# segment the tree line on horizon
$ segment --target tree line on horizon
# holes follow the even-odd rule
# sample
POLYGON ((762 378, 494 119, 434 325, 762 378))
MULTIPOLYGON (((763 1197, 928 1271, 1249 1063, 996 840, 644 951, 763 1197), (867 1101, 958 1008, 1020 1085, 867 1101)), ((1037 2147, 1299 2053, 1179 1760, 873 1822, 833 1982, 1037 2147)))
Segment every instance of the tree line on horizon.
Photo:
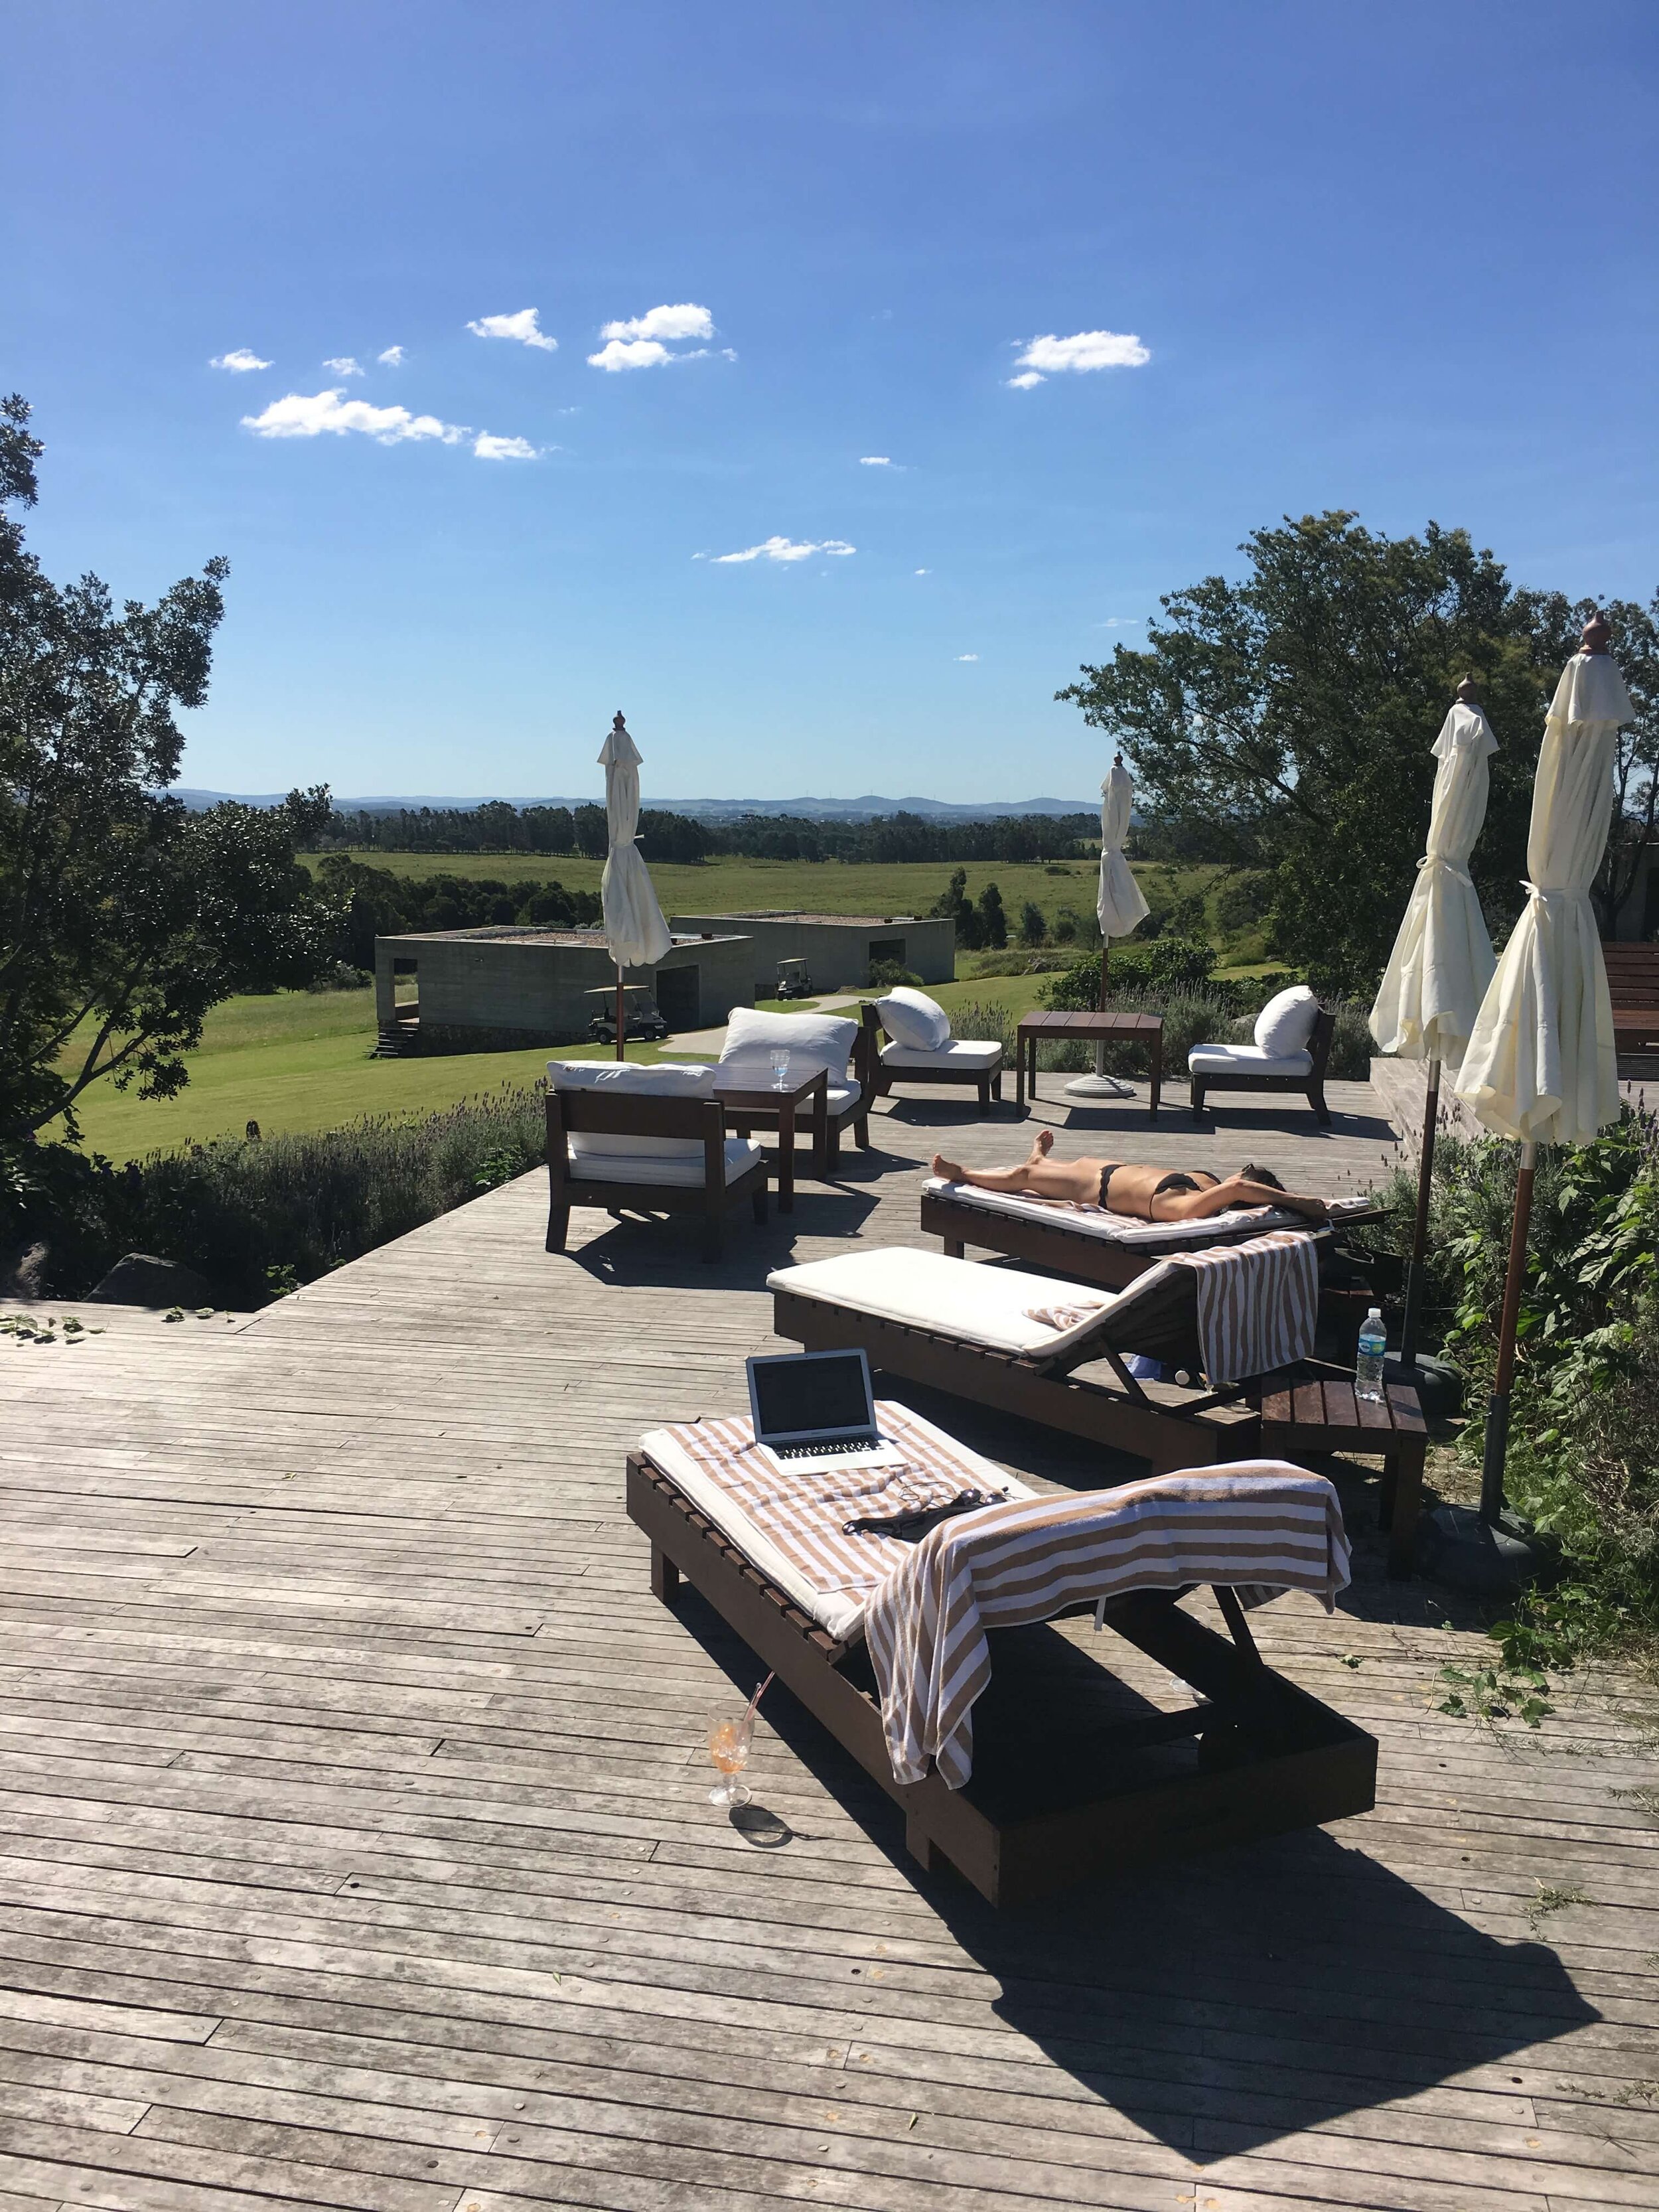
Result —
MULTIPOLYGON (((647 863, 693 865, 725 857, 817 862, 1042 862, 1073 858, 1098 839, 1097 815, 989 817, 965 823, 945 823, 902 811, 857 822, 757 814, 711 821, 668 810, 645 808, 640 817, 640 848, 647 863)), ((606 812, 599 805, 515 806, 503 800, 475 806, 331 812, 315 849, 394 853, 520 854, 603 859, 608 846, 606 812)))

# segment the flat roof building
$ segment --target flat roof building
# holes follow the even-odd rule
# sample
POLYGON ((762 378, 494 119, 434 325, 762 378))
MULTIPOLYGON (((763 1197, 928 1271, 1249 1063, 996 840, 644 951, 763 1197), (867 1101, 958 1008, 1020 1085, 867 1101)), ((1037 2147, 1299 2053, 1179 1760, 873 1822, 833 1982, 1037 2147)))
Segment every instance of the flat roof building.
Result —
MULTIPOLYGON (((503 926, 384 937, 376 939, 376 1013, 382 1053, 465 1052, 583 1042, 597 1002, 586 995, 615 982, 616 969, 600 930, 503 926)), ((753 954, 745 939, 727 933, 677 933, 670 951, 654 968, 625 969, 625 981, 651 987, 671 1033, 722 1024, 733 1006, 753 1004, 753 954)))
POLYGON ((769 998, 776 993, 780 961, 805 959, 815 992, 867 987, 872 963, 890 962, 918 976, 923 983, 954 981, 955 924, 951 917, 855 916, 781 909, 706 915, 678 914, 671 923, 675 931, 738 933, 750 941, 755 997, 769 998))

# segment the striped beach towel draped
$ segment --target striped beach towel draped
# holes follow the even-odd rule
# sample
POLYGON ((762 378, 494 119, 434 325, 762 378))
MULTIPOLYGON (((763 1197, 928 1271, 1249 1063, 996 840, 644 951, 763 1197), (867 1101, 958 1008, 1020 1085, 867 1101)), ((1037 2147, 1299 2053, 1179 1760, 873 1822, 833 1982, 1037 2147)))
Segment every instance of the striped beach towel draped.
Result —
POLYGON ((876 1401, 880 1433, 905 1455, 903 1466, 781 1473, 755 1444, 752 1424, 746 1415, 674 1425, 664 1432, 739 1506, 816 1590, 866 1595, 884 1583, 905 1552, 902 1540, 879 1534, 848 1534, 842 1525, 849 1520, 927 1510, 947 1504, 968 1489, 984 1487, 985 1469, 953 1455, 938 1433, 914 1419, 899 1403, 876 1401))
POLYGON ((1329 1611, 1349 1578, 1349 1553, 1337 1495, 1328 1480, 1280 1462, 1257 1460, 1213 1470, 1167 1475, 1084 1499, 1069 1497, 1003 1504, 935 1528, 883 1584, 866 1607, 865 1636, 879 1689, 884 1735, 896 1780, 920 1782, 931 1758, 948 1786, 959 1789, 972 1774, 972 1709, 991 1677, 987 1629, 1042 1621, 1075 1603, 1143 1591, 1222 1583, 1254 1604, 1292 1588, 1316 1594, 1329 1611))
POLYGON ((1273 1231, 1237 1246, 1170 1255, 1167 1264, 1195 1271, 1199 1334, 1203 1369, 1212 1384, 1228 1382, 1265 1374, 1307 1357, 1313 1348, 1317 1313, 1318 1273, 1315 1243, 1305 1232, 1273 1231))

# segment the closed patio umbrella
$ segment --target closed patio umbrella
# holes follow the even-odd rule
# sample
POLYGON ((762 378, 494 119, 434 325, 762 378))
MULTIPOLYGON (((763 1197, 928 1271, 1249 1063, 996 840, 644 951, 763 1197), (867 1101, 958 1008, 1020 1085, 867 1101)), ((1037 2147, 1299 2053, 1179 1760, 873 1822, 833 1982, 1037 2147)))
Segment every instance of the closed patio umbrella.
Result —
POLYGON ((1616 734, 1634 711, 1608 648, 1609 628, 1598 616, 1584 626, 1582 647, 1563 672, 1548 713, 1535 778, 1528 848, 1527 902, 1486 991, 1454 1088, 1487 1127, 1521 1144, 1521 1159, 1483 1467, 1480 1518, 1491 1528, 1501 1512, 1511 1381, 1538 1144, 1587 1144, 1618 1114, 1620 1100, 1611 1003, 1589 889, 1604 854, 1613 799, 1616 734))
MULTIPOLYGON (((1150 909, 1123 851, 1130 826, 1133 785, 1119 754, 1102 787, 1100 868, 1097 911, 1103 941, 1099 1006, 1106 1010, 1109 938, 1129 934, 1150 909)), ((1132 1089, 1104 1073, 1104 1044, 1096 1045, 1097 1073, 1075 1079, 1065 1086, 1068 1095, 1087 1097, 1129 1096, 1132 1089)))
POLYGON ((1417 1208, 1402 1335, 1402 1361, 1409 1369, 1415 1362, 1442 1061, 1460 1063, 1495 965, 1490 939, 1467 864, 1487 811, 1490 758, 1497 742, 1476 697, 1472 679, 1464 679, 1432 749, 1438 762, 1425 854, 1370 1018, 1370 1031, 1382 1052, 1428 1062, 1417 1208))
POLYGON ((640 754, 618 710, 599 758, 605 769, 608 850, 601 885, 605 936, 617 970, 617 1059, 624 1059, 623 968, 653 966, 670 950, 672 940, 635 840, 640 812, 640 754))

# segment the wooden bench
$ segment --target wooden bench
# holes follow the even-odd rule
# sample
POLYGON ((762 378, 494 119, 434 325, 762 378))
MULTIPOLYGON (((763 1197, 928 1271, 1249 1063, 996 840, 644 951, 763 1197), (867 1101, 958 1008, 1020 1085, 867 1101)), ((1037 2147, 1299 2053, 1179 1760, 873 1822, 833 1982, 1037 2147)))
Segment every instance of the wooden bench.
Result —
POLYGON ((1282 1456, 1297 1463, 1310 1455, 1350 1452, 1380 1454, 1385 1461, 1378 1528, 1389 1535, 1389 1573, 1399 1578, 1410 1576, 1420 1504, 1427 1438, 1425 1424, 1415 1390, 1407 1384, 1388 1383, 1382 1401, 1359 1398, 1351 1379, 1322 1376, 1264 1389, 1261 1403, 1260 1449, 1264 1456, 1282 1456))
POLYGON ((1601 949, 1613 1006, 1616 1054, 1639 1055, 1659 1054, 1659 944, 1602 941, 1601 949))

